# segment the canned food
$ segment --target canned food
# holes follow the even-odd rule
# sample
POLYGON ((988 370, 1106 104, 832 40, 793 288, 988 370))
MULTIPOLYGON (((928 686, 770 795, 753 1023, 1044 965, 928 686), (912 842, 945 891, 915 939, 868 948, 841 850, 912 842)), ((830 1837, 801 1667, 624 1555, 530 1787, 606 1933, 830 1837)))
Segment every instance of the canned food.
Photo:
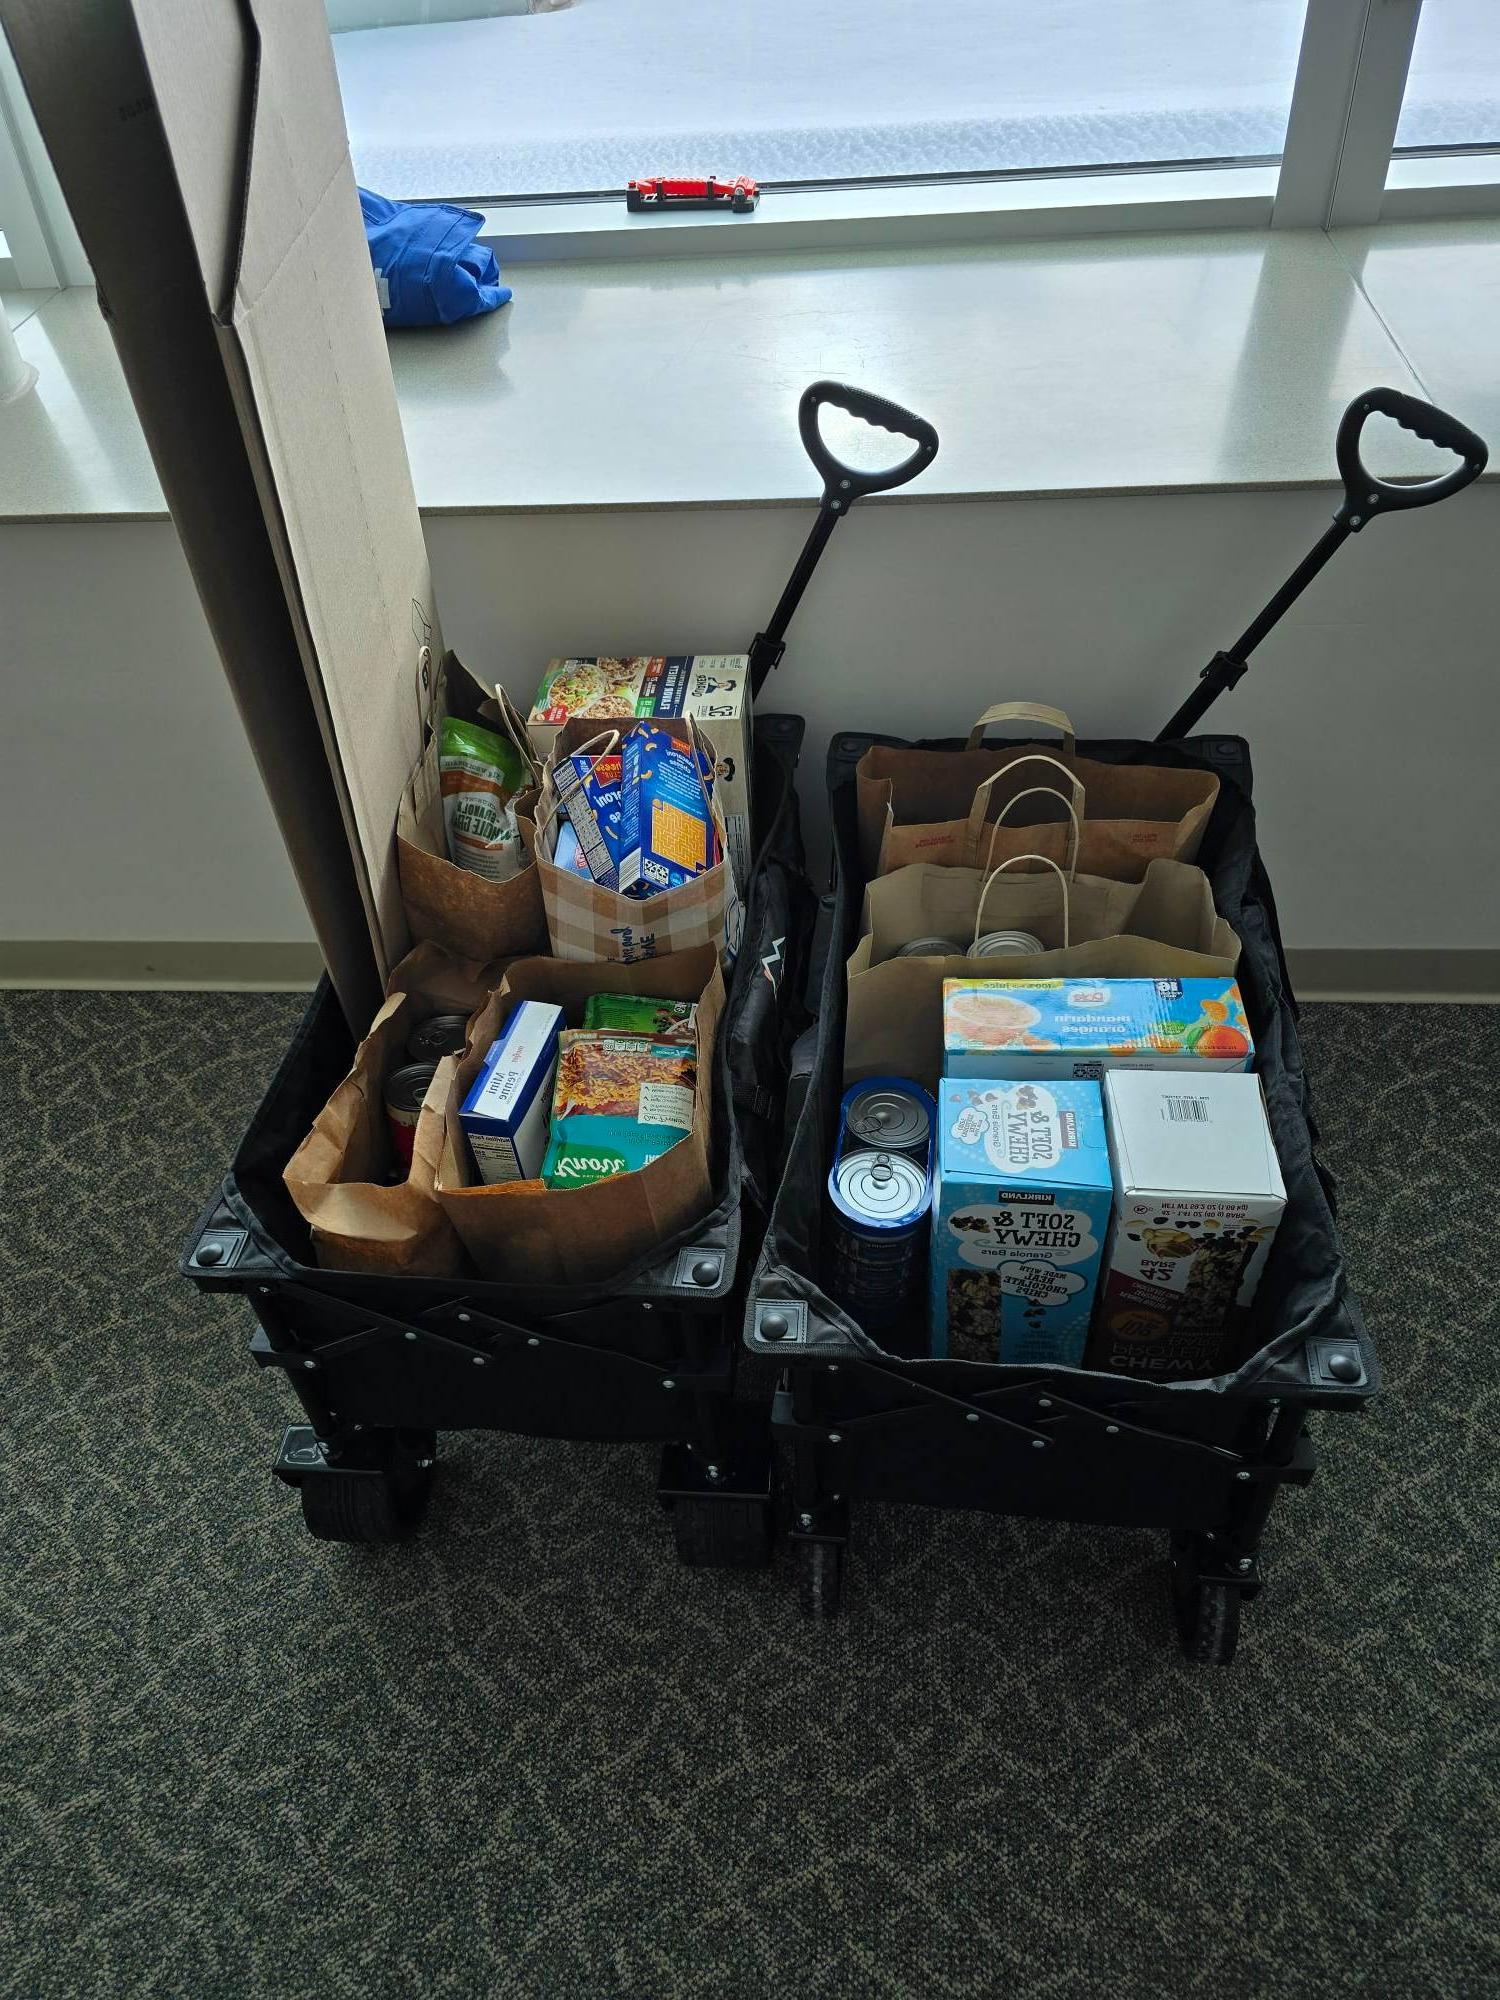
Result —
POLYGON ((984 933, 969 946, 965 955, 971 959, 1034 955, 1042 953, 1048 948, 1032 934, 1012 929, 984 933))
POLYGON ((852 1087, 843 1097, 840 1153, 864 1147, 913 1157, 927 1164, 932 1128, 931 1100, 914 1085, 901 1080, 879 1078, 852 1087))
POLYGON ((934 935, 916 938, 898 949, 894 955, 898 957, 919 956, 963 956, 965 949, 961 943, 939 936, 934 935))
POLYGON ((844 1153, 831 1171, 828 1182, 829 1212, 826 1243, 829 1289, 840 1305, 868 1326, 894 1319, 908 1304, 917 1281, 933 1184, 927 1167, 902 1154, 865 1149, 844 1153))
POLYGON ((467 1016, 455 1013, 433 1013, 419 1022, 408 1037, 406 1052, 410 1062, 436 1065, 444 1056, 463 1053, 467 1034, 467 1016))
POLYGON ((403 1065, 389 1075, 384 1086, 384 1103, 393 1152, 398 1162, 409 1170, 412 1163, 416 1128, 423 1101, 436 1073, 437 1063, 420 1062, 403 1065))

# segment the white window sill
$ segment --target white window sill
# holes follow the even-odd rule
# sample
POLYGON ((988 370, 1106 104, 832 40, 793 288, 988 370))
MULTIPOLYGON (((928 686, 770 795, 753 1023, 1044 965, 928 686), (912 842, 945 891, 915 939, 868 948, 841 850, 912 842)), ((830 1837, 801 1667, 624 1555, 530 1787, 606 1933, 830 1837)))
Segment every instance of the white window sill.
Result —
MULTIPOLYGON (((937 424, 943 450, 925 478, 889 502, 1332 485, 1336 418, 1355 392, 1378 381, 1442 403, 1500 447, 1500 387, 1493 372, 1492 329, 1500 315, 1500 221, 1466 220, 1322 233, 1247 229, 989 245, 536 264, 515 269, 515 302, 480 323, 391 337, 391 355, 420 505, 440 514, 810 504, 817 484, 796 435, 796 399, 808 380, 840 376, 905 402, 937 424)), ((41 372, 35 393, 0 411, 0 520, 162 518, 163 500, 93 294, 76 289, 12 306, 22 352, 41 372)), ((1417 473, 1432 461, 1394 430, 1376 469, 1417 473)))

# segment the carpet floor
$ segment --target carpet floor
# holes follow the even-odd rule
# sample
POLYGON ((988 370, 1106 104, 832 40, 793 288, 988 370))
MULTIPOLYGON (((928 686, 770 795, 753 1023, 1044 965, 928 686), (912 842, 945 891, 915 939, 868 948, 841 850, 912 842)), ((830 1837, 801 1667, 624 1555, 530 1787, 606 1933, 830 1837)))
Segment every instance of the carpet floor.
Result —
POLYGON ((460 1435, 446 1441, 429 1525, 414 1542, 380 1553, 315 1543, 266 1466, 289 1402, 283 1382, 250 1367, 244 1305, 195 1295, 175 1259, 296 1019, 290 996, 0 994, 0 1312, 3 1316, 4 1683, 0 1719, 0 1993, 18 1996, 547 1996, 549 2000, 1091 1996, 1500 1996, 1500 1762, 1494 1530, 1500 1503, 1500 1292, 1493 1268, 1500 1010, 1318 1005, 1304 1019, 1352 1270, 1385 1370, 1385 1393, 1363 1419, 1323 1423, 1321 1476, 1272 1514, 1263 1592, 1230 1672, 1186 1668, 1170 1643, 1161 1537, 901 1509, 859 1517, 844 1618, 825 1628, 802 1622, 786 1571, 704 1575, 679 1568, 654 1505, 651 1452, 460 1435))

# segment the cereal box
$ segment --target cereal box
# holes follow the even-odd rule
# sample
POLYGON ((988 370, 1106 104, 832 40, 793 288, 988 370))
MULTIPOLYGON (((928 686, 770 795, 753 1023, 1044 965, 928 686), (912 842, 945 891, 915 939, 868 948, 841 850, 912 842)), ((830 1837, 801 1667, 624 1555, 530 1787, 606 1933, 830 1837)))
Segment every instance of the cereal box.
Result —
MULTIPOLYGON (((622 725, 633 719, 693 719, 713 755, 715 794, 724 816, 733 878, 741 891, 749 878, 751 855, 750 806, 750 700, 747 656, 739 655, 597 657, 556 659, 548 663, 527 724, 536 753, 544 760, 551 754, 559 728, 570 719, 584 717, 622 725)), ((737 945, 737 928, 730 942, 737 945)))
POLYGON ((473 1081, 459 1113, 481 1184, 494 1184, 536 1178, 541 1170, 546 1145, 549 1092, 556 1065, 563 1015, 560 1006, 537 1001, 523 1001, 516 1007, 473 1081))
POLYGON ((1117 1211, 1088 1365, 1106 1371, 1163 1380, 1202 1378, 1233 1366, 1233 1339, 1255 1294, 1286 1200, 1258 1076, 1207 1073, 1192 1078, 1117 1071, 1103 1080, 1117 1211))
POLYGON ((1031 1083, 944 1080, 940 1085, 930 1268, 932 1353, 953 1358, 1081 1365, 1111 1208, 1111 1178, 1099 1085, 1089 1082, 1031 1083))
POLYGON ((1096 1078, 1116 1069, 1239 1071, 1252 1067, 1253 1046, 1238 985, 1221 977, 1175 979, 949 979, 944 981, 944 1074, 993 1078, 1096 1078))

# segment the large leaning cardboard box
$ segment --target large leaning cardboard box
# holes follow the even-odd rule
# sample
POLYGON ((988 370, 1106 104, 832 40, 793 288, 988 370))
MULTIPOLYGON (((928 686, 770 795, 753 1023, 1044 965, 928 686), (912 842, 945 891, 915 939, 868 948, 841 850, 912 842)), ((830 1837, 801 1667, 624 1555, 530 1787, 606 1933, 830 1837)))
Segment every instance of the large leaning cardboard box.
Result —
POLYGON ((408 944, 394 855, 394 808, 422 747, 413 684, 443 656, 435 605, 348 148, 325 11, 312 0, 0 0, 0 17, 95 275, 136 408, 341 1001, 357 1033, 379 1006, 383 981, 408 944))

